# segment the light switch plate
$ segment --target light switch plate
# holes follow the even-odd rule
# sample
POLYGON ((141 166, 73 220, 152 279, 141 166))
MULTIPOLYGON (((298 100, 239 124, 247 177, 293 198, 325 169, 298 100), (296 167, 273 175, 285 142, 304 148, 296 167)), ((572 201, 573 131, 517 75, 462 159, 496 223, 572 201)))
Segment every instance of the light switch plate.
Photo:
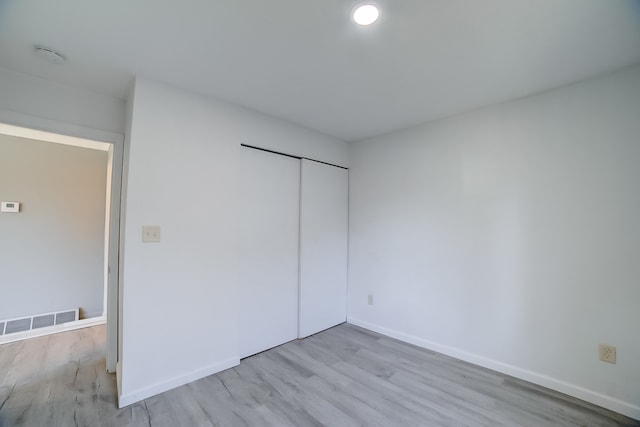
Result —
POLYGON ((142 226, 142 242, 160 242, 161 230, 160 226, 142 226))

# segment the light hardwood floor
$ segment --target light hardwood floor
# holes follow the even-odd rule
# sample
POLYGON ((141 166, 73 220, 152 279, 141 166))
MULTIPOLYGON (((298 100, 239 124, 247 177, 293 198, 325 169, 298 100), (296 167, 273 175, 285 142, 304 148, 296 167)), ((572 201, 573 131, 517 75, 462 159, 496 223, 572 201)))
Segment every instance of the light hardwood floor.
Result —
POLYGON ((306 339, 292 342, 243 360, 239 366, 175 389, 120 410, 116 409, 116 388, 114 376, 105 373, 105 327, 94 327, 0 346, 0 426, 146 426, 385 426, 617 426, 640 425, 636 421, 567 396, 349 325, 344 324, 306 339))

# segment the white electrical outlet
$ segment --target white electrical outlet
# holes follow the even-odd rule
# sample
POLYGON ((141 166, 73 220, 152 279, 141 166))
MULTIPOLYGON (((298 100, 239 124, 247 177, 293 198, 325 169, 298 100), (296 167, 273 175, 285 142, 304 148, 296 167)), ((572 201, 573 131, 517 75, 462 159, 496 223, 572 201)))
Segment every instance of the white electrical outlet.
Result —
POLYGON ((160 226, 142 226, 142 242, 160 242, 161 230, 160 226))
POLYGON ((600 344, 599 347, 599 359, 602 361, 614 364, 616 364, 617 355, 616 352, 616 347, 608 345, 600 344))
POLYGON ((374 303, 373 299, 373 295, 371 294, 369 294, 368 297, 368 305, 373 305, 374 303))

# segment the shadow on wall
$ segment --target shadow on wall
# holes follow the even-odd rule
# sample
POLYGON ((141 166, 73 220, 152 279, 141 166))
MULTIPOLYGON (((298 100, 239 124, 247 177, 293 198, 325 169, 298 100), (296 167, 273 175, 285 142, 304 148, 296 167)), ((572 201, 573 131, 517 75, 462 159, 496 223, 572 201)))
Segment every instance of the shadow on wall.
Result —
POLYGON ((103 315, 103 313, 94 311, 92 312, 87 312, 86 308, 80 307, 79 310, 79 320, 81 320, 99 317, 103 315))

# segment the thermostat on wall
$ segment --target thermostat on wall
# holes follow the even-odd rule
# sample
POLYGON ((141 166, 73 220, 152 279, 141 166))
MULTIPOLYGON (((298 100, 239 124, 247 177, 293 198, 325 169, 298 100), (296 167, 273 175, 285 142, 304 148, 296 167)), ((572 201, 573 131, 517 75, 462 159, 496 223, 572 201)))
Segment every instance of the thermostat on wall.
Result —
POLYGON ((12 202, 4 201, 2 202, 1 203, 0 212, 14 213, 18 213, 19 212, 20 204, 19 202, 12 202))

